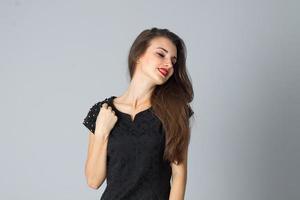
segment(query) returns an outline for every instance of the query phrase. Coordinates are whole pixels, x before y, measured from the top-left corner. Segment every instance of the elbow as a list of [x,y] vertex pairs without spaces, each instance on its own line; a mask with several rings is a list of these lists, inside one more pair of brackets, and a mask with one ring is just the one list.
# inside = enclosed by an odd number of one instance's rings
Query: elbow
[[97,190],[101,187],[100,186],[92,183],[88,183],[88,186],[93,189],[96,190]]
[[106,175],[104,174],[94,174],[92,170],[87,170],[86,168],[85,172],[86,182],[89,187],[96,190],[100,188],[104,181],[106,177]]
[[91,188],[96,190],[100,188],[103,183],[105,179],[105,177],[100,177],[90,176],[86,176],[86,181],[88,186]]
[[87,185],[91,188],[97,190],[100,188],[101,184],[97,181],[89,179],[87,179]]

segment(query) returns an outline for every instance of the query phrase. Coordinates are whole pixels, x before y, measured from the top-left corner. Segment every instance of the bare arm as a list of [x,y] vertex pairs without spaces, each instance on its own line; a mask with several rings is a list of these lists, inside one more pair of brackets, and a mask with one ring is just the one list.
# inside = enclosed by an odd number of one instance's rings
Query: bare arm
[[178,165],[174,163],[171,163],[172,171],[172,180],[171,189],[170,193],[169,200],[184,200],[185,191],[187,179],[187,152],[186,150],[184,161]]
[[[111,107],[107,103],[103,103],[101,107],[100,111],[97,115],[95,126],[95,131],[93,134],[90,130],[89,135],[89,142],[88,153],[85,166],[85,174],[88,185],[93,189],[97,189],[101,186],[104,181],[106,177],[107,155],[107,151],[108,141],[109,135],[117,120],[118,119]],[[91,113],[91,117],[93,117],[93,113]],[[86,127],[90,128],[89,126]]]
[[88,186],[94,189],[98,189],[102,184],[104,181],[106,177],[107,152],[108,136],[102,136],[105,135],[109,135],[107,134],[94,134],[90,132],[89,135],[89,142],[88,153],[85,166],[85,174]]

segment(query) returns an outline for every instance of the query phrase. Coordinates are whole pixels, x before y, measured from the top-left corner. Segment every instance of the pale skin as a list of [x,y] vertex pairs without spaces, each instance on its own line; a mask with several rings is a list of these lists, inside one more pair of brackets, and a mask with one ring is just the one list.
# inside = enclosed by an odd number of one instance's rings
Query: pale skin
[[[174,71],[173,66],[176,61],[177,50],[175,45],[168,39],[163,37],[157,37],[159,38],[154,38],[144,54],[138,59],[137,63],[136,70],[127,90],[121,96],[114,99],[114,104],[118,110],[130,114],[132,119],[132,121],[137,113],[150,107],[150,98],[155,86],[163,84],[172,76]],[[104,103],[97,118],[95,134],[89,132],[89,138],[88,153],[85,168],[85,174],[88,185],[92,188],[97,190],[102,184],[106,177],[106,158],[108,138],[110,132],[117,120],[117,117],[111,107]],[[172,171],[171,188],[169,200],[183,200],[185,192],[187,177],[187,152],[186,150],[184,161],[179,164],[172,162],[171,165]],[[159,67],[163,67],[168,69],[168,73],[167,76],[162,76],[158,70]]]

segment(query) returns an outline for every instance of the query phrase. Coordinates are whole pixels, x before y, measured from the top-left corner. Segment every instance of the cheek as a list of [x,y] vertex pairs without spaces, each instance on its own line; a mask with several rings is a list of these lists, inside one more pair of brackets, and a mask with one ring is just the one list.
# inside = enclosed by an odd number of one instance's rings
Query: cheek
[[153,57],[149,58],[145,58],[143,63],[145,70],[151,70],[155,69],[159,66],[159,62],[157,58]]
[[170,68],[170,72],[169,76],[172,76],[174,72],[174,68],[172,68],[171,70]]

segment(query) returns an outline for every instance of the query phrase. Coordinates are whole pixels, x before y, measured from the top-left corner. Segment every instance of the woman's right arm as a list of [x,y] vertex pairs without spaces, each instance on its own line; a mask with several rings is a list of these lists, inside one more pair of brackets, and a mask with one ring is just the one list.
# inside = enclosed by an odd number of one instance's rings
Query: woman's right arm
[[90,131],[89,134],[89,138],[88,153],[85,166],[85,174],[87,182],[90,188],[97,189],[102,185],[106,177],[107,157],[107,150],[109,135],[111,131],[118,119],[111,107],[105,102],[101,107],[100,112],[98,113],[95,125],[95,129],[94,133]]
[[93,134],[91,131],[89,134],[89,138],[88,153],[86,162],[85,167],[85,174],[88,186],[94,189],[98,189],[102,184],[104,181],[106,177],[107,152],[108,136],[104,136],[104,135],[108,135],[108,133],[98,134]]

